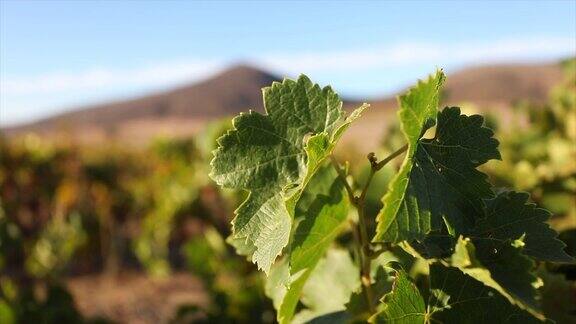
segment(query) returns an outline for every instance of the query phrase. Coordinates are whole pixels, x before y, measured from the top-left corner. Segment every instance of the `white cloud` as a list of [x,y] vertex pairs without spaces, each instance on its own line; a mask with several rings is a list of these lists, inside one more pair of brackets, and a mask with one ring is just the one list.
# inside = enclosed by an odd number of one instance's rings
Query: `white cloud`
[[128,86],[132,87],[149,86],[161,86],[193,80],[207,76],[220,68],[221,64],[214,61],[205,61],[192,60],[188,61],[163,63],[130,70],[98,68],[76,73],[58,73],[20,78],[13,78],[3,77],[0,88],[2,93],[6,95],[17,95],[42,94],[81,90],[99,89],[106,87],[119,87]]
[[261,57],[256,62],[265,67],[287,71],[325,71],[360,70],[391,67],[399,67],[417,64],[425,64],[430,63],[438,65],[451,64],[481,64],[510,61],[540,59],[547,59],[576,54],[576,39],[572,38],[540,38],[509,39],[486,43],[461,43],[450,45],[431,43],[403,43],[392,46],[335,52],[317,53],[303,53],[291,55],[278,55]]
[[[576,38],[529,37],[486,42],[473,42],[445,44],[421,42],[408,42],[360,49],[323,52],[295,52],[269,53],[249,58],[248,62],[267,69],[287,74],[312,73],[319,78],[341,72],[345,74],[357,73],[360,78],[373,78],[386,69],[395,70],[397,74],[378,76],[379,87],[386,81],[391,86],[393,82],[400,82],[398,73],[406,75],[414,72],[414,67],[435,66],[450,68],[472,64],[485,64],[497,62],[512,62],[536,60],[551,60],[576,54]],[[0,75],[0,125],[5,125],[32,120],[36,118],[61,111],[66,106],[70,107],[112,99],[120,94],[125,97],[204,78],[225,68],[230,62],[219,58],[207,60],[192,59],[176,61],[162,62],[133,69],[98,68],[76,72],[69,72],[23,77]],[[382,88],[373,89],[381,94]],[[334,85],[339,81],[330,79]]]
[[[360,71],[370,69],[408,66],[416,64],[434,64],[439,66],[468,64],[472,63],[477,64],[506,61],[554,58],[576,54],[576,39],[570,38],[540,38],[507,39],[488,43],[469,42],[449,45],[432,43],[406,43],[356,50],[348,50],[324,52],[304,52],[288,54],[270,54],[252,58],[248,61],[265,68],[297,74],[303,71],[308,72]],[[20,78],[13,78],[4,76],[0,86],[0,90],[3,95],[36,95],[69,91],[99,89],[110,87],[160,87],[203,78],[223,68],[227,62],[223,60],[213,60],[205,61],[192,59],[187,61],[167,62],[130,70],[100,68],[74,73],[60,73]]]

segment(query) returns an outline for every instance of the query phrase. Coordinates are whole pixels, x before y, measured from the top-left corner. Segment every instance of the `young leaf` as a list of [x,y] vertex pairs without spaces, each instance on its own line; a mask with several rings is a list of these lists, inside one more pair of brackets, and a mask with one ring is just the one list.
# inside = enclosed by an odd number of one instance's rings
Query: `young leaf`
[[282,304],[287,292],[287,287],[289,284],[290,277],[289,268],[289,264],[287,258],[282,258],[272,266],[266,278],[265,285],[265,294],[272,300],[274,307],[278,312]]
[[345,305],[349,300],[353,292],[359,289],[360,283],[358,276],[359,271],[349,254],[346,250],[331,249],[327,253],[325,258],[321,259],[304,286],[301,295],[301,302],[306,308],[296,315],[291,323],[307,323],[314,319],[326,318],[328,314],[334,315],[338,314],[338,319],[343,317],[341,311],[345,310]]
[[342,102],[336,93],[329,87],[321,88],[312,82],[305,76],[300,76],[297,81],[285,79],[282,83],[275,82],[269,87],[263,89],[264,103],[267,114],[263,115],[252,111],[235,117],[233,121],[234,128],[218,140],[219,147],[214,153],[214,157],[211,163],[212,169],[210,176],[220,185],[229,188],[243,189],[250,192],[249,196],[235,212],[231,241],[240,251],[250,255],[259,268],[268,272],[272,263],[288,243],[296,203],[304,187],[322,162],[332,151],[339,138],[354,119],[358,117],[366,105],[362,106],[348,118],[344,117]]
[[464,324],[487,323],[503,324],[512,323],[522,324],[541,323],[540,321],[511,304],[495,290],[488,287],[457,269],[433,263],[430,267],[430,288],[433,295],[429,302],[428,309],[432,314],[433,323],[460,323]]
[[522,253],[538,260],[554,262],[572,262],[575,260],[564,251],[565,244],[556,238],[557,234],[546,222],[550,216],[550,212],[541,208],[537,208],[535,204],[527,202],[529,197],[528,193],[509,191],[501,193],[493,199],[487,201],[487,209],[486,216],[479,220],[474,236],[488,237],[492,240],[506,241],[512,239],[523,237],[524,246]]
[[374,323],[414,324],[421,323],[425,323],[427,316],[426,306],[423,298],[418,289],[410,280],[407,274],[403,271],[398,271],[391,292],[385,295],[382,301],[383,305],[383,309],[369,319],[369,322]]
[[302,218],[295,229],[289,252],[286,258],[289,262],[289,271],[284,272],[284,278],[280,278],[285,285],[283,294],[277,298],[278,322],[287,324],[292,318],[305,283],[316,266],[336,238],[345,227],[348,214],[349,202],[344,186],[337,173],[330,165],[323,165],[310,181],[296,207],[298,218]]
[[[483,126],[483,117],[476,115],[468,116],[462,115],[458,107],[450,107],[437,114],[438,123],[434,138],[416,140],[414,154],[407,156],[401,169],[392,182],[389,191],[383,198],[384,207],[377,217],[378,225],[375,241],[397,242],[418,240],[423,241],[429,232],[440,232],[445,224],[449,233],[454,236],[470,231],[475,223],[474,215],[482,215],[484,208],[483,200],[493,196],[490,185],[486,180],[488,176],[475,169],[490,159],[500,159],[497,147],[498,143],[492,136],[494,132]],[[412,107],[404,106],[401,111],[411,111]],[[418,87],[409,93],[419,92]]]

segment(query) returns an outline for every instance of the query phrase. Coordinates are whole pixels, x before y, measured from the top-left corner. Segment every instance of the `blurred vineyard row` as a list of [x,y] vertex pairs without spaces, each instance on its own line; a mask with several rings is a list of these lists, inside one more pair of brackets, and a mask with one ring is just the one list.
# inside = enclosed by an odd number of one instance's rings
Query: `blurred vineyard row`
[[216,122],[194,139],[157,140],[145,149],[125,149],[120,146],[82,147],[64,143],[50,143],[31,135],[16,141],[0,140],[0,269],[0,323],[22,322],[55,323],[88,321],[107,322],[106,318],[82,319],[64,285],[64,279],[71,276],[96,273],[106,277],[115,277],[124,269],[144,270],[152,277],[165,277],[175,270],[191,270],[208,288],[211,305],[199,309],[193,305],[184,305],[174,318],[201,315],[202,319],[222,322],[239,321],[256,318],[271,308],[263,295],[260,279],[251,264],[236,256],[223,240],[228,234],[231,208],[240,197],[235,192],[223,192],[212,185],[208,177],[209,160],[216,140],[230,125],[225,122]]
[[[242,193],[220,190],[208,179],[209,163],[216,139],[231,125],[224,121],[211,124],[198,136],[188,139],[158,139],[146,148],[131,149],[116,145],[85,147],[64,143],[51,143],[32,135],[16,140],[0,139],[0,323],[30,322],[39,323],[113,322],[110,318],[83,318],[65,284],[67,278],[85,274],[113,277],[126,269],[146,272],[152,277],[165,277],[176,271],[187,271],[202,280],[209,302],[202,305],[183,305],[170,317],[173,322],[271,322],[274,318],[271,304],[263,294],[263,281],[253,265],[237,256],[226,242],[232,209],[242,198]],[[530,103],[519,103],[505,122],[495,116],[488,116],[487,121],[497,132],[503,161],[489,163],[485,170],[499,186],[531,192],[533,201],[555,213],[551,222],[568,246],[567,253],[576,254],[576,60],[565,62],[566,79],[553,90],[547,104],[537,106]],[[561,322],[575,320],[576,270],[567,266],[547,269],[543,277],[550,282],[543,293],[546,312]],[[369,213],[375,214],[380,207],[380,200],[396,166],[390,165],[377,175],[368,194]],[[381,142],[380,157],[403,145],[403,138],[396,126],[391,126]],[[559,294],[573,296],[565,302],[546,301],[547,297]],[[368,173],[367,163],[360,161],[351,165],[364,166],[351,170],[360,175]],[[474,107],[465,107],[465,111],[474,112]]]

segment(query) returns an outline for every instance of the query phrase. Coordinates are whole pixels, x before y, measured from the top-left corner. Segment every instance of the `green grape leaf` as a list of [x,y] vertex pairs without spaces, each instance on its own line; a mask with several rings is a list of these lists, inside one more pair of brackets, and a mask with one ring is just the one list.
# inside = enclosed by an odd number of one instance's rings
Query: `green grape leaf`
[[527,312],[509,303],[500,293],[454,267],[446,267],[436,263],[430,265],[430,294],[426,301],[418,289],[410,280],[405,272],[398,271],[391,292],[384,296],[378,312],[369,319],[371,323],[404,323],[408,324],[425,323],[508,323],[542,323],[538,319]]
[[301,301],[305,308],[294,317],[292,323],[297,323],[320,322],[328,317],[336,316],[340,319],[348,318],[341,312],[345,310],[346,303],[348,303],[353,292],[359,289],[360,285],[359,276],[359,270],[346,250],[330,249],[324,258],[320,260],[303,287],[301,295]]
[[[383,208],[377,217],[378,224],[375,240],[381,240],[386,239],[388,231],[396,222],[396,216],[400,213],[401,205],[404,205],[404,197],[409,183],[408,179],[411,173],[413,165],[412,161],[417,150],[419,140],[426,130],[434,125],[434,120],[438,106],[441,87],[445,80],[445,76],[442,71],[437,71],[435,75],[430,77],[426,82],[421,81],[406,94],[399,97],[399,102],[400,108],[398,115],[401,122],[401,130],[408,142],[408,147],[406,156],[399,171],[389,184],[389,189],[382,199],[383,204]],[[422,230],[425,234],[430,228],[430,224],[423,219]],[[419,224],[420,219],[414,219],[415,223]]]
[[289,268],[289,264],[287,258],[281,258],[278,262],[274,263],[269,272],[265,282],[265,293],[272,301],[275,309],[279,310],[283,302],[287,292],[287,287],[289,284],[290,275]]
[[230,242],[251,258],[267,274],[272,264],[288,243],[294,215],[294,208],[303,189],[325,158],[331,153],[340,137],[354,119],[358,117],[367,106],[361,106],[346,119],[340,98],[330,87],[321,88],[302,75],[297,81],[286,79],[281,83],[275,82],[269,87],[263,89],[264,104],[266,111],[265,115],[250,111],[246,114],[241,114],[233,119],[234,128],[218,139],[219,146],[211,163],[212,169],[210,176],[215,182],[224,187],[250,191],[248,197],[235,212],[236,216],[233,221],[233,232]]
[[[377,264],[380,260],[378,260],[382,255],[371,264],[374,266],[371,272],[371,281],[372,279],[371,288],[372,293],[371,300],[371,305],[377,305],[384,295],[392,290],[392,283],[389,279],[394,277],[390,274],[389,274],[383,263]],[[372,315],[370,309],[367,297],[364,291],[362,289],[354,292],[346,306],[347,311],[354,320],[354,322],[364,322]]]
[[[274,298],[278,312],[278,322],[287,323],[291,320],[299,300],[304,285],[318,263],[336,238],[346,226],[349,207],[349,201],[343,183],[338,176],[337,172],[328,164],[320,168],[310,181],[296,207],[296,214],[299,220],[294,231],[290,249],[285,258],[289,261],[289,268],[284,264],[280,265],[290,270],[282,270],[282,274],[271,279],[282,283],[279,288],[285,291]],[[278,273],[274,264],[271,272]]]
[[446,267],[433,263],[430,267],[430,288],[432,293],[427,307],[432,314],[433,323],[460,323],[464,324],[487,323],[503,324],[512,323],[523,324],[542,323],[526,312],[511,304],[495,290],[488,287],[457,269],[452,267]]
[[408,276],[404,271],[400,270],[397,273],[390,293],[386,294],[382,300],[382,309],[370,318],[368,322],[375,323],[413,324],[420,323],[425,324],[428,315],[424,299],[417,287],[411,282]]
[[[493,138],[493,131],[483,126],[483,118],[478,115],[467,116],[460,113],[460,109],[456,107],[448,107],[438,114],[436,132],[434,138],[417,140],[415,144],[409,143],[409,150],[400,171],[392,181],[388,192],[383,199],[384,206],[377,217],[378,223],[375,241],[397,242],[406,241],[424,241],[427,235],[431,233],[441,234],[445,224],[450,235],[455,236],[470,231],[475,223],[474,215],[482,215],[485,206],[483,200],[494,196],[486,175],[475,168],[491,159],[499,159],[500,155],[497,149],[498,141]],[[407,114],[419,107],[402,106],[401,111]],[[422,91],[417,88],[411,91],[408,95]],[[411,141],[414,137],[406,136]]]
[[537,288],[541,285],[541,281],[531,272],[534,264],[531,259],[522,254],[522,247],[524,243],[520,240],[504,242],[500,242],[487,239],[476,239],[473,244],[470,239],[460,237],[456,245],[454,253],[450,261],[450,265],[459,269],[465,274],[475,279],[498,292],[510,302],[527,311],[538,319],[544,318],[537,302],[538,296]]
[[[493,198],[485,200],[485,208],[483,212],[474,216],[476,223],[472,229],[465,231],[463,235],[472,239],[472,241],[485,240],[500,244],[504,244],[515,239],[521,239],[523,245],[522,254],[542,261],[559,262],[575,262],[572,257],[564,251],[565,245],[561,240],[557,239],[557,233],[545,223],[551,215],[548,211],[528,202],[529,196],[526,192],[503,191]],[[411,242],[409,248],[414,249],[418,256],[429,259],[434,258],[444,258],[452,255],[457,239],[449,234],[437,233],[429,233],[422,242]]]
[[525,255],[532,257],[538,260],[556,262],[572,262],[575,260],[564,251],[565,244],[556,238],[557,233],[544,222],[550,218],[550,212],[535,205],[527,202],[529,198],[529,194],[520,192],[507,191],[501,193],[493,199],[487,201],[487,210],[484,217],[480,219],[477,225],[475,236],[485,237],[494,240],[505,241],[518,238],[523,237],[524,247],[522,251]]

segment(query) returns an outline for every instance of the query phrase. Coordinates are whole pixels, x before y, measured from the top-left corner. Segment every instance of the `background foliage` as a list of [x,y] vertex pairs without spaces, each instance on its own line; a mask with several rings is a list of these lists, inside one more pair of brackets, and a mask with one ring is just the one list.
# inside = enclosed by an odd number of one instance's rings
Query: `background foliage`
[[[217,139],[230,125],[227,120],[209,125],[204,133],[189,139],[159,139],[145,149],[128,148],[113,144],[108,147],[90,148],[64,143],[50,143],[32,135],[19,140],[0,139],[0,323],[10,323],[24,320],[51,323],[114,320],[98,318],[83,318],[67,288],[68,278],[79,275],[90,274],[114,277],[126,270],[145,271],[154,277],[167,277],[172,273],[186,271],[202,280],[209,301],[205,304],[183,305],[171,317],[172,322],[272,322],[276,318],[271,302],[264,295],[264,280],[254,265],[237,255],[225,239],[230,235],[229,224],[233,208],[246,198],[243,192],[219,189],[208,179],[209,161]],[[567,246],[567,253],[576,256],[576,116],[576,60],[565,62],[567,79],[551,93],[546,105],[536,105],[526,102],[517,104],[509,121],[502,122],[497,118],[490,119],[500,143],[502,161],[491,161],[482,167],[496,185],[529,192],[533,200],[553,212],[551,223]],[[296,311],[295,322],[304,322],[320,314],[338,317],[339,304],[347,303],[361,310],[363,301],[350,293],[360,283],[333,278],[342,284],[326,288],[325,281],[336,274],[345,274],[349,269],[352,231],[348,228],[335,244],[339,248],[320,260],[305,286],[300,287],[304,302],[291,305]],[[539,276],[545,281],[541,289],[543,311],[546,316],[560,323],[576,322],[576,267],[569,265],[556,265],[540,262],[538,266]],[[366,197],[367,213],[375,215],[381,207],[380,197],[399,165],[393,163],[378,172]],[[400,260],[410,266],[402,276],[410,277],[421,289],[427,275],[417,261],[398,248],[380,255],[377,264]],[[403,144],[399,126],[393,123],[383,139],[379,156],[384,156]],[[373,288],[383,294],[390,291],[393,275],[374,268],[370,276],[383,278],[381,286]],[[363,163],[352,163],[351,171],[362,184],[370,171]],[[309,209],[314,202],[306,200],[302,203],[294,208]],[[334,297],[320,303],[317,294]],[[370,231],[375,230],[375,224],[369,222]],[[343,188],[332,188],[336,193]]]

